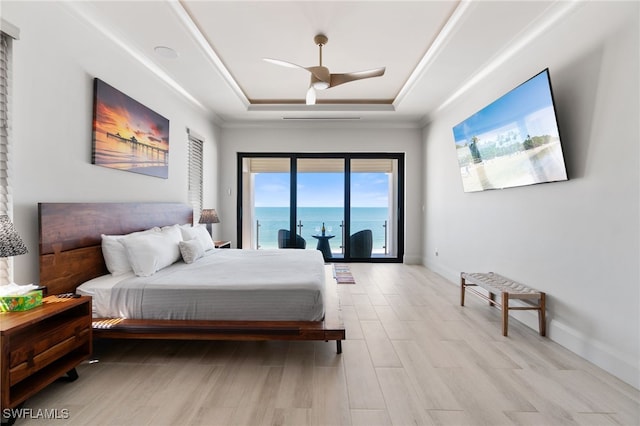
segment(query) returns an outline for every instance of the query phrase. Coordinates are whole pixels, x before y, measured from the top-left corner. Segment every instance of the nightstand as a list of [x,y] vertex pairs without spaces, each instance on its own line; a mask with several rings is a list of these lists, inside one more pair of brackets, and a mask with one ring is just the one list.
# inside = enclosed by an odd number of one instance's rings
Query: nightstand
[[231,241],[214,241],[214,244],[215,248],[231,248]]
[[6,312],[0,314],[0,364],[1,382],[0,415],[6,408],[14,408],[54,381],[66,375],[66,380],[73,381],[78,377],[75,368],[79,364],[90,357],[92,350],[92,310],[90,297],[70,298],[60,298],[50,296],[43,299],[42,305],[27,311],[19,312]]

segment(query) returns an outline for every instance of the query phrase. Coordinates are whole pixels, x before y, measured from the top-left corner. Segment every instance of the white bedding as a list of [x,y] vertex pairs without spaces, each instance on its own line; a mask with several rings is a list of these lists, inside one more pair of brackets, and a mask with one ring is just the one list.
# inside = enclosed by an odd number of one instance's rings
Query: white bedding
[[246,250],[220,249],[207,252],[204,256],[190,265],[180,261],[147,277],[138,277],[131,273],[115,277],[110,275],[97,278],[79,286],[76,292],[93,297],[94,317],[106,318],[233,320],[288,321],[318,321],[324,318],[324,288],[325,284],[324,263],[321,253],[316,250]]

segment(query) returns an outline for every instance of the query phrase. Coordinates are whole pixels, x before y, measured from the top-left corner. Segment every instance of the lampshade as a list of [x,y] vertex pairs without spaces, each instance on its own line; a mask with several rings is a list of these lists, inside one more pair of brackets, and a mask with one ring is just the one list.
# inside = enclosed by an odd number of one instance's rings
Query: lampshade
[[220,222],[219,218],[215,209],[203,209],[200,216],[199,223],[210,224],[214,223],[218,223]]
[[27,248],[17,232],[11,221],[7,215],[0,215],[0,258],[9,257],[24,254],[28,252]]

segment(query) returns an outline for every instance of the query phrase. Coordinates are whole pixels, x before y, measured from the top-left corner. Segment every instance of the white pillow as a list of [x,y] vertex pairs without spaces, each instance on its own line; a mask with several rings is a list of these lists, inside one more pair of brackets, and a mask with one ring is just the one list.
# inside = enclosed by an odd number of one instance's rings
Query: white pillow
[[193,239],[186,241],[180,241],[179,246],[180,252],[185,263],[190,264],[203,256],[205,252],[203,247],[198,239]]
[[183,241],[187,241],[192,239],[193,238],[192,225],[190,224],[186,224],[182,225],[179,225]]
[[215,246],[211,237],[211,236],[207,230],[205,225],[196,225],[198,226],[188,227],[184,226],[180,227],[182,234],[183,240],[186,241],[193,239],[198,239],[200,242],[205,252],[215,248]]
[[181,234],[178,226],[174,226],[166,228],[159,232],[142,235],[124,239],[121,241],[126,250],[128,258],[134,273],[138,276],[149,276],[161,269],[172,264],[180,259],[179,243],[181,240]]
[[183,242],[184,241],[191,239],[190,236],[191,235],[190,230],[193,226],[190,224],[183,224],[179,225],[172,225],[177,227],[180,231]]
[[103,255],[107,269],[114,277],[132,271],[125,248],[122,243],[123,239],[136,236],[160,231],[160,228],[155,227],[147,230],[135,232],[123,235],[101,235],[102,241],[102,249]]

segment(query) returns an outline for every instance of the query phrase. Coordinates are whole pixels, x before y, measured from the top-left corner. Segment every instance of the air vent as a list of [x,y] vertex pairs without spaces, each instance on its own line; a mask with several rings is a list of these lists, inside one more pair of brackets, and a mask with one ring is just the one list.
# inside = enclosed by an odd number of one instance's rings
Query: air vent
[[342,120],[340,121],[347,120],[358,120],[362,117],[282,117],[283,120],[298,120],[319,121],[331,121]]

